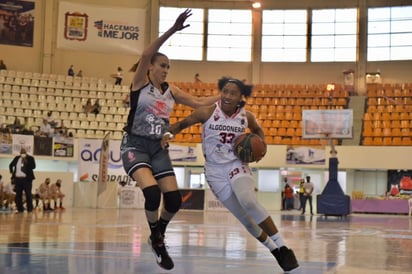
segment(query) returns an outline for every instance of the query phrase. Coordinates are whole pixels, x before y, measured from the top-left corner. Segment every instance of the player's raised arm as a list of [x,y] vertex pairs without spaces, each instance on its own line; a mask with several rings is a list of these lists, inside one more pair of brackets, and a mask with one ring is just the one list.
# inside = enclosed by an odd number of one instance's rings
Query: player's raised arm
[[166,40],[171,37],[174,33],[190,26],[189,24],[185,24],[186,19],[192,15],[191,9],[187,9],[179,15],[175,22],[173,26],[171,27],[164,33],[150,44],[143,52],[140,59],[131,70],[135,70],[135,74],[132,81],[132,90],[134,91],[140,88],[146,83],[147,79],[147,74],[149,67],[152,58]]

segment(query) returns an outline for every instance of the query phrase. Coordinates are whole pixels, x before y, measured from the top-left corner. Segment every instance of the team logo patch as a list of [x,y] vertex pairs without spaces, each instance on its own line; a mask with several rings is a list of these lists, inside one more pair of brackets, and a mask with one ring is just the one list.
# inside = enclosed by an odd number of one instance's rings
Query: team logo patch
[[128,158],[129,162],[132,162],[136,160],[136,158],[134,152],[130,151],[128,153]]

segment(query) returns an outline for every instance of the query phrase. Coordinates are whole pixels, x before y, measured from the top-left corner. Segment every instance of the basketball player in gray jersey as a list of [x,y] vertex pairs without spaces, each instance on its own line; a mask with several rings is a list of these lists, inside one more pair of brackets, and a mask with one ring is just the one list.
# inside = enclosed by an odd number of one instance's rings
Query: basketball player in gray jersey
[[[165,269],[172,269],[174,264],[165,247],[164,238],[167,225],[180,208],[181,198],[168,151],[161,148],[160,141],[162,137],[166,132],[169,126],[169,119],[175,102],[195,108],[213,104],[220,96],[216,96],[199,98],[184,92],[178,88],[167,83],[166,78],[170,67],[168,57],[158,51],[162,44],[172,35],[176,32],[186,28],[185,21],[191,14],[191,10],[185,10],[176,20],[173,26],[162,35],[151,43],[143,52],[140,59],[132,68],[135,73],[132,81],[130,93],[130,110],[121,145],[121,152],[124,169],[138,184],[142,191],[145,198],[145,213],[151,232],[149,243],[159,266]],[[159,213],[160,201],[163,193],[163,206]]]
[[161,141],[164,149],[173,135],[190,126],[197,123],[202,123],[202,147],[205,158],[205,175],[210,188],[219,200],[244,226],[248,231],[270,250],[284,271],[290,271],[298,268],[298,264],[293,251],[286,246],[273,220],[265,208],[257,201],[254,189],[255,183],[252,172],[248,164],[240,161],[233,152],[233,145],[236,139],[249,128],[251,132],[257,134],[264,140],[265,136],[254,115],[250,112],[245,110],[243,98],[250,97],[252,90],[252,86],[246,85],[238,79],[224,77],[218,81],[218,86],[221,92],[221,99],[213,105],[199,108],[186,118],[172,125],[169,129],[170,134],[165,134]]

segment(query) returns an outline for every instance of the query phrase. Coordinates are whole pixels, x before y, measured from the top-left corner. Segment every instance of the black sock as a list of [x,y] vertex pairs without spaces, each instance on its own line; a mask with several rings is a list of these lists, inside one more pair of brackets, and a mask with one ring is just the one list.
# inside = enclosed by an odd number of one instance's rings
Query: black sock
[[149,228],[150,226],[151,233],[150,237],[152,242],[158,241],[158,240],[162,238],[159,227],[159,222],[151,223],[149,221]]
[[162,236],[164,236],[166,229],[166,228],[170,221],[169,220],[165,220],[161,218],[159,218],[159,229]]

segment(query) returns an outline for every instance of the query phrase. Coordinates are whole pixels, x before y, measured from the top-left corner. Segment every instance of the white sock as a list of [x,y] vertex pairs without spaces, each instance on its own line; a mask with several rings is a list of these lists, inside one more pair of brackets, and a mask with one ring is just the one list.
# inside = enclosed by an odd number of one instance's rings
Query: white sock
[[263,245],[267,247],[270,251],[274,251],[272,250],[276,249],[276,246],[272,239],[269,237],[268,236],[265,240],[265,241],[262,242]]
[[278,248],[283,247],[281,246],[285,246],[285,244],[278,231],[277,233],[269,237],[274,241],[274,242]]

